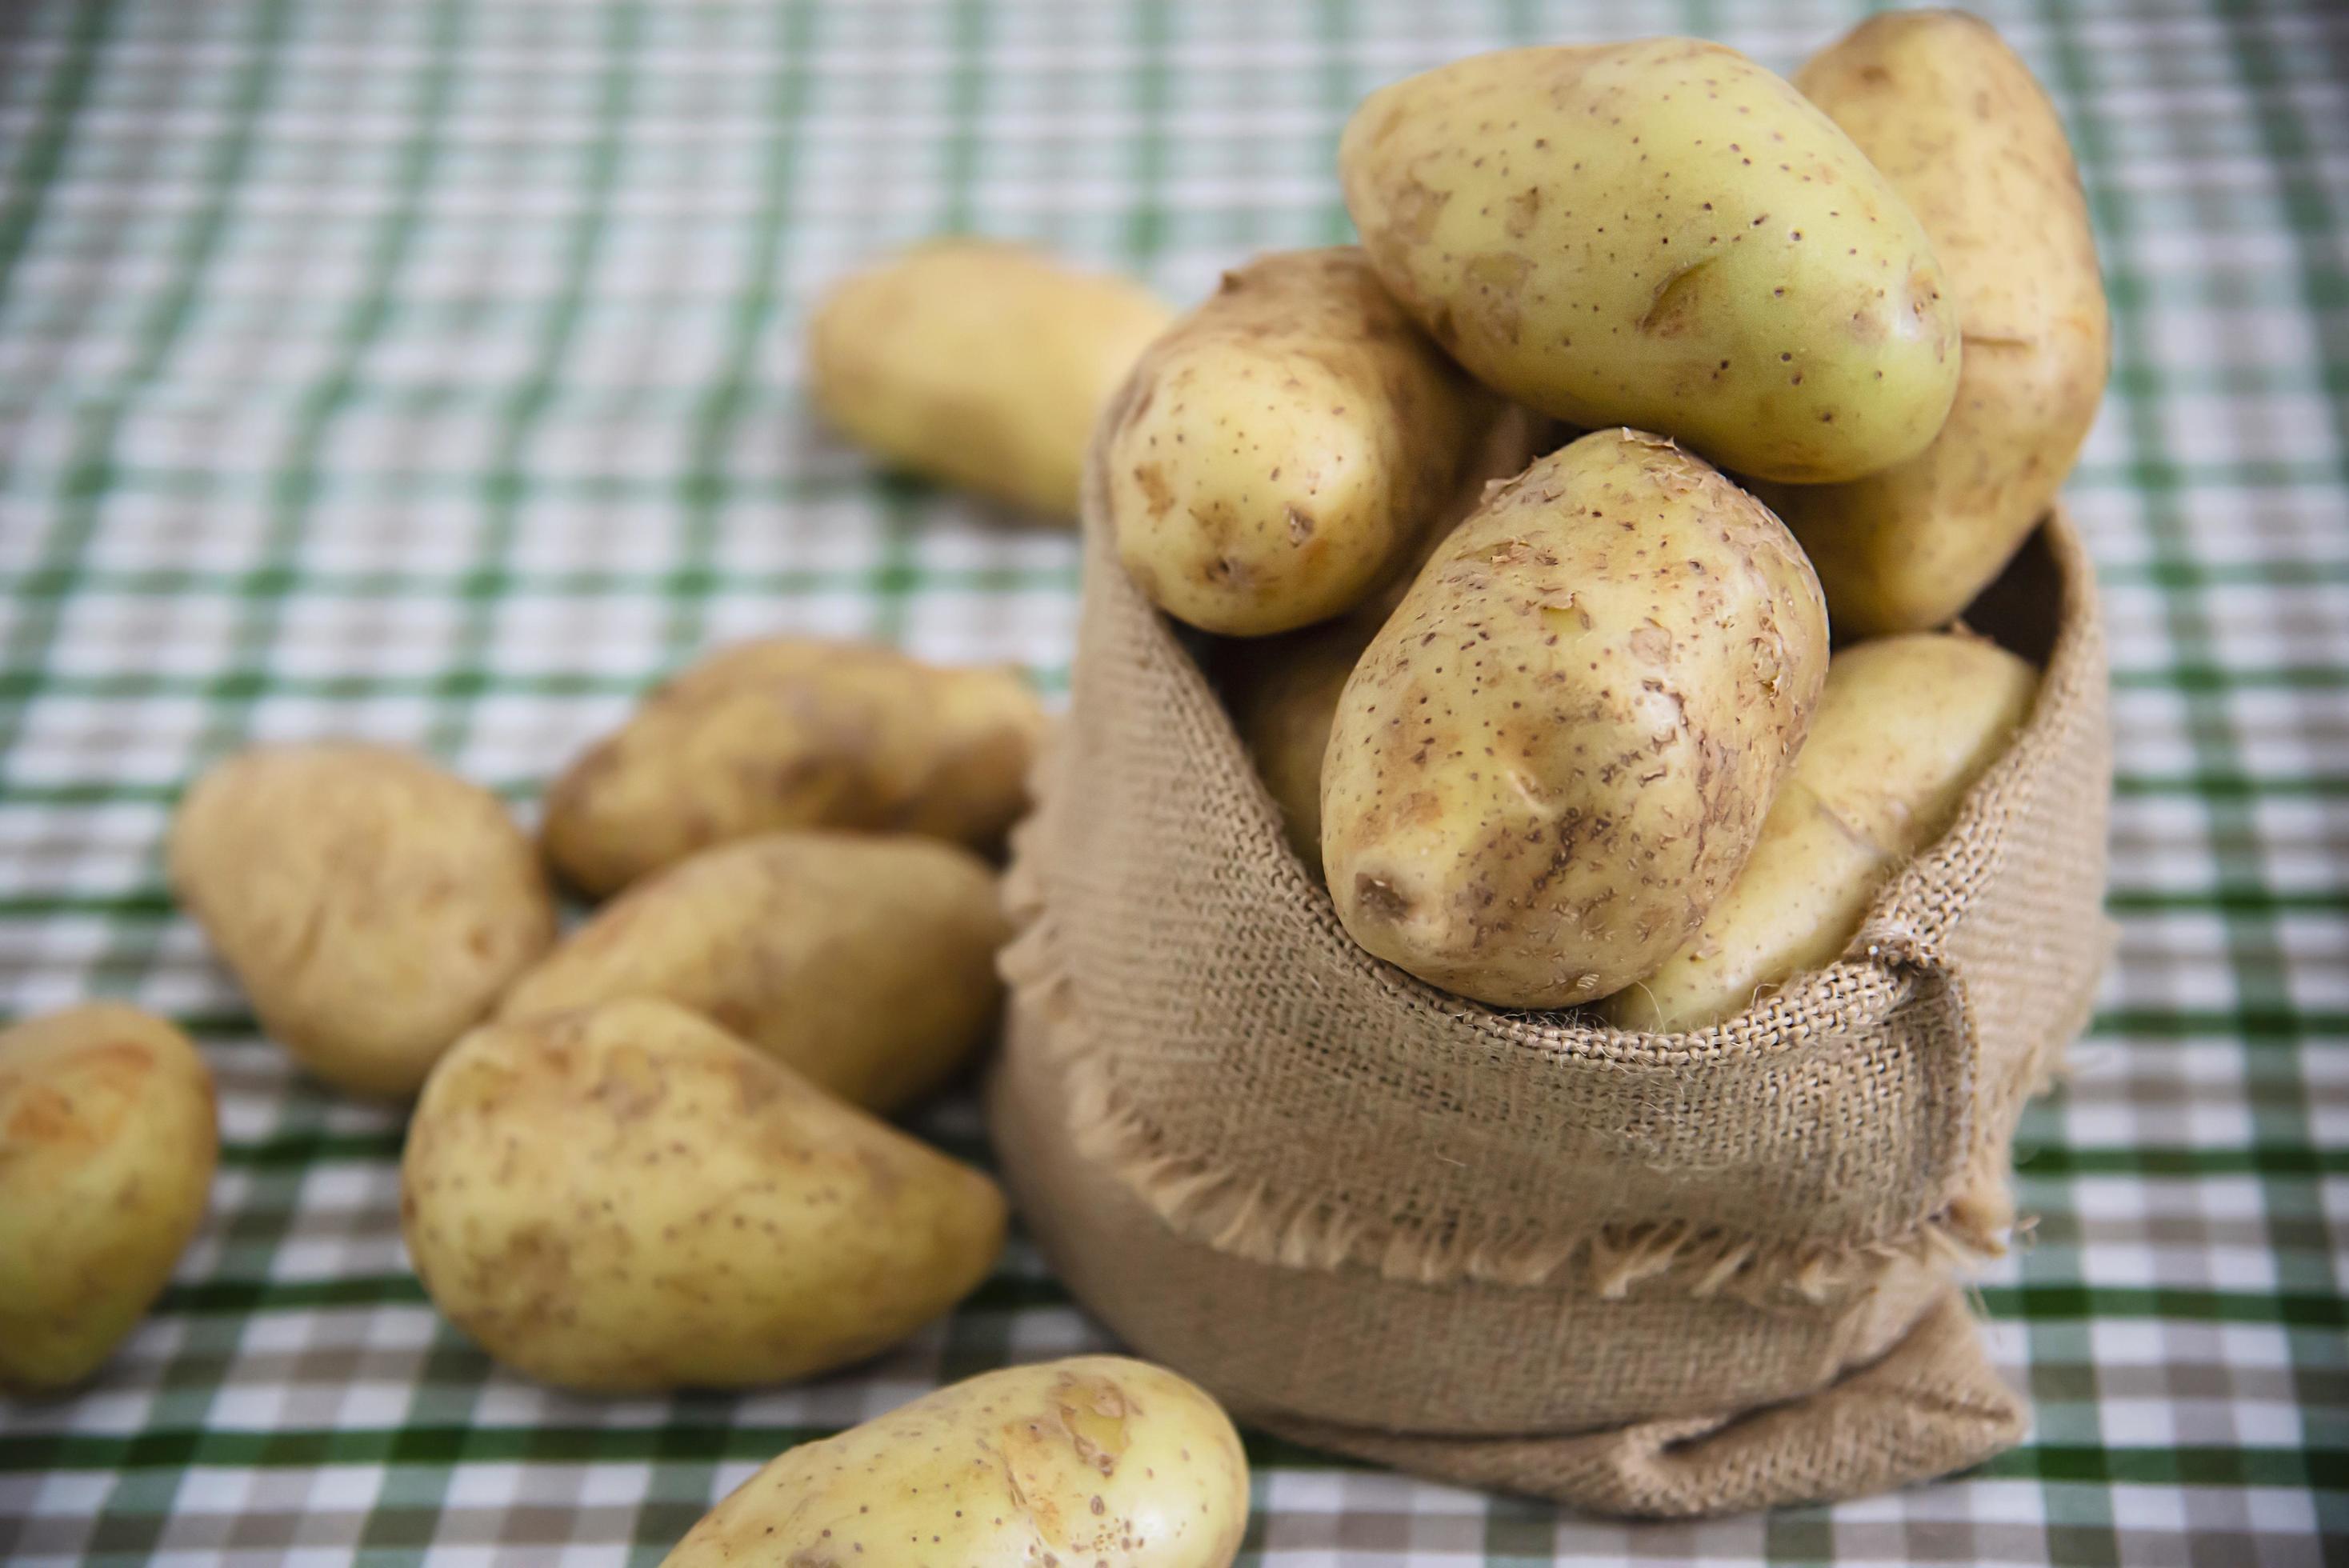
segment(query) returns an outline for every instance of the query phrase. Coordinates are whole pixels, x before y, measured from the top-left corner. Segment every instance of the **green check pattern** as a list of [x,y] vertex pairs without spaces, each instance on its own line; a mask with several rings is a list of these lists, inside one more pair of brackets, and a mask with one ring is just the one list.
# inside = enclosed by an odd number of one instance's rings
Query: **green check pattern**
[[[37,0],[0,9],[0,1009],[26,1014],[106,994],[181,1019],[217,1068],[225,1147],[212,1217],[156,1312],[93,1387],[67,1401],[0,1404],[0,1559],[13,1563],[650,1563],[720,1493],[776,1451],[980,1369],[1107,1344],[1021,1242],[955,1316],[854,1374],[746,1398],[583,1401],[504,1377],[437,1320],[403,1264],[395,1215],[398,1121],[296,1078],[161,890],[159,849],[172,800],[197,769],[243,740],[350,733],[424,746],[521,805],[655,675],[716,640],[780,629],[880,636],[941,660],[1013,659],[1062,686],[1076,600],[1073,540],[869,469],[804,416],[797,343],[812,291],[872,252],[943,228],[1030,237],[1193,298],[1250,252],[1342,238],[1331,151],[1346,109],[1368,88],[1454,55],[1506,42],[1703,32],[1785,67],[1857,15],[1844,0],[1402,4],[721,0]],[[2055,93],[2084,160],[2117,313],[2115,387],[2069,494],[2105,573],[2119,758],[2111,906],[2125,934],[2096,1022],[2064,1092],[2029,1112],[2017,1154],[2033,1236],[1981,1290],[1995,1354],[2038,1401],[2032,1441],[1969,1478],[1852,1504],[1686,1526],[1629,1528],[1363,1470],[1260,1440],[1249,1563],[1355,1565],[1580,1563],[2323,1564],[2349,1559],[2349,25],[2317,0],[1997,0],[1986,7]],[[986,1159],[967,1097],[923,1117],[926,1134]]]

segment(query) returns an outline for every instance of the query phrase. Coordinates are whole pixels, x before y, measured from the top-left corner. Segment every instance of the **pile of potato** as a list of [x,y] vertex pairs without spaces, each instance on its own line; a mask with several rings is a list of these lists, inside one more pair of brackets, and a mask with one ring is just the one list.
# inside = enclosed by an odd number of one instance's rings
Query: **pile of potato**
[[[1345,129],[1339,172],[1361,244],[1258,258],[1179,320],[1132,285],[974,241],[932,244],[843,284],[813,318],[809,358],[818,405],[885,457],[1047,515],[1072,513],[1090,446],[1116,555],[1143,595],[1196,630],[1298,851],[1361,946],[1442,987],[1501,1007],[1584,1007],[1626,1029],[1702,1028],[1845,950],[1878,889],[1938,835],[2029,713],[2036,673],[1959,619],[2043,517],[2093,419],[2106,370],[2106,312],[2075,169],[2046,98],[1988,26],[1959,13],[1874,17],[1784,81],[1724,47],[1686,39],[1510,51],[1462,61],[1374,93]],[[1004,925],[989,856],[1018,813],[1044,716],[1024,685],[999,671],[934,669],[879,648],[779,638],[721,651],[673,680],[553,785],[536,845],[492,796],[411,755],[352,742],[261,747],[223,762],[189,791],[170,836],[170,879],[276,1038],[313,1074],[354,1094],[417,1099],[402,1166],[402,1230],[438,1307],[506,1366],[583,1391],[741,1387],[821,1373],[897,1342],[970,1292],[998,1253],[1006,1214],[993,1182],[879,1119],[945,1082],[992,1031]],[[1247,1520],[1247,1465],[1223,1412],[1171,1373],[1098,1357],[988,1375],[774,1461],[694,1530],[674,1561],[1228,1563]],[[216,1148],[210,1074],[177,1030],[128,1008],[94,1005],[0,1033],[0,1387],[62,1388],[93,1370],[149,1306],[200,1222]],[[604,906],[563,938],[549,871]]]
[[[2107,366],[2106,313],[2078,177],[2051,105],[1989,26],[1958,12],[1879,15],[1815,57],[1792,86],[1723,46],[1687,39],[1510,51],[1461,61],[1372,94],[1345,128],[1339,168],[1361,247],[1269,256],[1242,270],[1152,346],[1104,418],[1107,519],[1133,583],[1168,615],[1224,638],[1291,634],[1211,654],[1240,730],[1306,863],[1320,871],[1343,926],[1364,949],[1455,994],[1508,1008],[1581,1006],[1624,1028],[1685,1030],[1720,1023],[1793,975],[1840,957],[1877,891],[1949,826],[1965,792],[2028,717],[2036,674],[1958,619],[2043,517],[2094,418]],[[1487,490],[1462,519],[1442,499],[1479,454],[1472,435],[1515,405],[1584,431]]]

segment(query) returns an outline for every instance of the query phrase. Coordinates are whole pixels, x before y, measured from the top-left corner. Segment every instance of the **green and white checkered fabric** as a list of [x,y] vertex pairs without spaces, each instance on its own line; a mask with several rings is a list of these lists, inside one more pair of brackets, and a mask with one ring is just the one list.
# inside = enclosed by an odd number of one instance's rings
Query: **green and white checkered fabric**
[[[212,1217],[157,1311],[93,1387],[68,1400],[0,1406],[0,1559],[18,1563],[650,1563],[723,1491],[779,1449],[983,1368],[1105,1344],[1023,1243],[956,1316],[860,1372],[756,1397],[590,1402],[504,1377],[437,1319],[404,1265],[396,1224],[397,1119],[298,1079],[162,892],[158,849],[175,792],[243,739],[352,733],[422,745],[522,802],[656,674],[715,639],[785,628],[883,636],[943,660],[1013,658],[1062,685],[1076,598],[1074,541],[870,471],[803,415],[798,340],[812,291],[874,250],[943,228],[1031,237],[1192,298],[1248,253],[1342,237],[1332,150],[1345,110],[1369,87],[1503,42],[1703,32],[1786,67],[1857,15],[1843,0],[1686,0],[1685,4],[795,3],[792,0],[53,0],[0,7],[0,1006],[25,1014],[102,993],[180,1017],[217,1068],[225,1146]],[[2165,0],[1999,0],[1992,14],[2056,94],[2085,166],[2116,308],[2115,389],[2070,493],[2103,570],[2113,628],[2119,766],[2112,901],[2124,942],[2073,1082],[2023,1125],[2021,1192],[2037,1232],[1982,1291],[1996,1353],[2039,1402],[2033,1440],[1970,1478],[1848,1505],[1692,1526],[1625,1528],[1258,1445],[1251,1563],[1381,1564],[1661,1562],[2316,1564],[2349,1553],[2349,20],[2325,7]],[[921,1124],[959,1154],[986,1158],[967,1099]]]

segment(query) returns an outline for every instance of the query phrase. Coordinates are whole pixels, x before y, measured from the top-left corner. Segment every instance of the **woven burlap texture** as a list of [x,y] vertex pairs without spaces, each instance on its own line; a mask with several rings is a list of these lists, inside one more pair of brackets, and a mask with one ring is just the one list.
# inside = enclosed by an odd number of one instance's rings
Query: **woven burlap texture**
[[[1092,507],[1071,717],[1046,763],[1007,885],[1023,933],[1006,955],[1016,1014],[997,1110],[1019,1131],[1001,1142],[1031,1222],[1076,1289],[1117,1328],[1259,1416],[1375,1431],[1379,1449],[1424,1441],[1407,1462],[1474,1480],[1497,1474],[1598,1507],[1679,1511],[1863,1490],[1964,1463],[2012,1438],[2019,1415],[1967,1337],[1948,1444],[1904,1441],[1896,1469],[1792,1463],[1775,1480],[1650,1492],[1590,1484],[1589,1454],[1539,1475],[1475,1443],[1667,1420],[1712,1429],[1754,1406],[1815,1396],[1850,1367],[1907,1365],[1903,1332],[1939,1322],[1951,1265],[1997,1246],[2012,1216],[2005,1175],[2013,1119],[2083,1020],[2106,941],[2100,908],[2108,772],[2103,644],[2087,561],[2058,515],[1979,611],[1983,624],[2046,668],[2024,733],[1970,796],[1952,830],[1883,893],[1847,957],[1717,1027],[1682,1036],[1630,1036],[1557,1016],[1496,1012],[1432,988],[1361,952],[1293,854],[1216,696],[1185,645],[1117,570]],[[1716,1437],[1671,1439],[1678,1460],[1732,1438]]]

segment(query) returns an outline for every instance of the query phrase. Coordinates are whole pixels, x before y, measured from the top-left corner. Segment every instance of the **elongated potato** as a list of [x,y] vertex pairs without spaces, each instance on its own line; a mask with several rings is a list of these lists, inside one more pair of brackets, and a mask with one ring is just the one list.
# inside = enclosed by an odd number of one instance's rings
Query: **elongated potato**
[[1797,483],[1848,480],[1911,457],[1934,437],[1951,404],[1961,356],[1957,316],[1924,232],[1894,191],[1835,125],[1777,77],[1718,44],[1665,37],[1616,45],[1516,49],[1464,59],[1372,93],[1346,127],[1339,157],[1347,205],[1386,285],[1478,379],[1520,401],[1582,427],[1628,424],[1675,436],[1738,471]]
[[1008,1568],[1115,1564],[1117,1568],[1226,1568],[1238,1553],[1248,1512],[1247,1465],[1237,1433],[1220,1408],[1202,1390],[1165,1369],[1121,1357],[1092,1356],[990,1372],[939,1390],[833,1438],[792,1448],[760,1470],[703,1518],[665,1560],[665,1568],[739,1568],[750,1564],[909,1568],[1001,1564]]
[[1830,665],[1808,738],[1766,820],[1752,856],[1692,940],[1649,977],[1609,996],[1601,1011],[1618,1027],[1660,1031],[1702,1028],[1740,1012],[1766,988],[1840,958],[1878,892],[1909,859],[1945,832],[1970,787],[2002,755],[2029,714],[2038,675],[2028,663],[1995,645],[1969,635],[1920,634],[1862,643],[1836,655]]
[[1762,505],[1668,440],[1612,429],[1587,436],[1500,488],[1447,539],[1363,655],[1341,697],[1325,762],[1322,803],[1323,864],[1340,921],[1361,946],[1434,984],[1501,1006],[1553,1007],[1593,1001],[1651,971],[1691,934],[1744,860],[1806,727],[1827,661],[1826,618],[1816,581],[1791,538]]
[[999,994],[993,954],[1009,935],[989,866],[955,845],[905,836],[786,831],[746,840],[697,855],[629,889],[516,982],[502,1002],[502,1017],[519,1019],[631,996],[661,996],[702,1015],[832,1092],[872,1110],[891,1110],[937,1087],[989,1034]]
[[186,1037],[164,1021],[119,1004],[89,1004],[0,1030],[0,1389],[43,1390],[70,1387],[94,1371],[145,1316],[202,1220],[218,1151],[213,1086],[210,1071]]
[[923,244],[844,280],[817,306],[809,329],[811,391],[825,416],[860,444],[908,469],[1058,520],[1076,516],[1083,460],[1097,413],[1146,346],[1164,328],[1173,313],[1146,291],[1122,279],[1080,272],[1020,246],[957,238]]
[[1206,630],[1236,635],[1268,635],[1326,619],[1354,606],[1399,570],[1426,531],[1495,409],[1391,300],[1357,247],[1268,254],[1225,278],[1220,291],[1176,325],[1142,359],[1105,419],[1107,501],[1122,561],[1144,594],[1170,614]]
[[436,1068],[411,1123],[402,1162],[402,1229],[410,1257],[435,1305],[502,1365],[566,1388],[609,1392],[748,1387],[809,1376],[874,1355],[947,1310],[981,1279],[1001,1243],[1005,1207],[992,1181],[843,1103],[706,1021],[663,1000],[641,998],[474,1030]]
[[488,1011],[512,978],[545,951],[556,934],[553,898],[531,844],[495,797],[407,752],[357,742],[254,747],[214,767],[190,791],[173,821],[168,856],[171,883],[243,987],[266,1030],[314,1074],[350,1092],[391,1097],[413,1095],[440,1055]]
[[1032,691],[1010,670],[929,666],[885,647],[785,636],[747,643],[715,653],[660,686],[622,729],[594,747],[556,781],[547,799],[543,838],[548,860],[576,887],[601,895],[717,843],[784,828],[825,827],[910,832],[984,847],[994,844],[1024,808],[1026,774],[1046,718]]
[[1847,132],[1914,209],[1947,273],[1963,325],[1963,367],[1951,413],[1936,439],[1914,459],[1848,484],[1765,490],[1814,561],[1839,636],[1858,637],[1945,625],[2003,568],[2050,504],[2094,423],[2109,366],[2109,317],[2080,178],[2055,110],[2024,66],[1983,20],[1959,11],[1916,11],[1876,15],[1811,60],[1795,85]]

